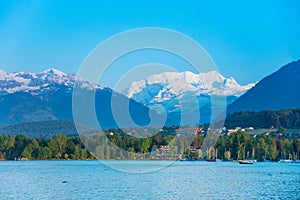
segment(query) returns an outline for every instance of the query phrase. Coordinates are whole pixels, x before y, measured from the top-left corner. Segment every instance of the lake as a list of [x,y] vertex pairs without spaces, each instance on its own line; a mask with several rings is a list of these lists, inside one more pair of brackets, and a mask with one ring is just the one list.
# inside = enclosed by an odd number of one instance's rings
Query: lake
[[[167,161],[108,161],[109,165],[105,165],[98,161],[0,161],[0,199],[300,199],[300,164],[286,163],[256,163],[253,165],[241,165],[237,163],[225,163],[219,162],[215,163],[203,162],[176,162],[166,167]],[[112,169],[116,166],[124,171],[131,169],[138,173],[128,173]],[[152,171],[157,168],[162,168],[161,170]],[[154,172],[142,173],[147,170]]]

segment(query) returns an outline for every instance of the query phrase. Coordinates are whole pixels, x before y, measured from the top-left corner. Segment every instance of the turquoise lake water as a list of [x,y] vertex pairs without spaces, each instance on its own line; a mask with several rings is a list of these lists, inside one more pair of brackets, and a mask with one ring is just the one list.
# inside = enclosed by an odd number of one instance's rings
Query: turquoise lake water
[[[300,164],[286,163],[256,163],[253,165],[241,165],[237,163],[231,163],[185,162],[176,162],[171,165],[164,167],[169,162],[163,161],[109,161],[109,166],[105,165],[98,161],[0,161],[0,199],[300,199]],[[111,166],[116,166],[120,169],[134,169],[137,173],[127,173],[112,169]],[[142,173],[146,169],[156,169],[163,168],[160,170],[148,173]]]

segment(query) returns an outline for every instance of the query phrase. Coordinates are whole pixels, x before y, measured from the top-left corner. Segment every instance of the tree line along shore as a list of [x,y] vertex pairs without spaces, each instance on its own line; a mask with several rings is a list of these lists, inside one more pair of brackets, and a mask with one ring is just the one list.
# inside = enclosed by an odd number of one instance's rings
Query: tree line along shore
[[210,146],[206,144],[205,149],[202,145],[205,137],[215,137],[214,133],[205,135],[199,134],[195,138],[193,134],[156,134],[150,137],[145,138],[133,137],[124,133],[120,130],[114,129],[101,134],[91,134],[79,137],[79,136],[68,137],[61,134],[55,136],[50,139],[36,138],[29,138],[22,135],[12,136],[0,136],[0,160],[35,160],[70,159],[74,160],[97,159],[171,159],[175,160],[180,158],[199,159],[210,159],[235,160],[249,158],[254,158],[259,161],[269,160],[272,161],[277,161],[281,159],[288,159],[299,160],[300,138],[282,138],[272,137],[266,134],[255,136],[249,134],[245,131],[238,131],[228,135],[217,136],[217,142]]

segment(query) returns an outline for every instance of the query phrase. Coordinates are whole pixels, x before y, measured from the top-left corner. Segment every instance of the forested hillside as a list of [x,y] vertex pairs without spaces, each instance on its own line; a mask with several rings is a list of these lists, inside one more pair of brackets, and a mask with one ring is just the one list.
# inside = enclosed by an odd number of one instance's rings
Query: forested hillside
[[248,111],[238,112],[228,115],[225,122],[225,126],[228,128],[241,127],[250,127],[250,126],[258,128],[269,128],[273,126],[276,127],[280,127],[294,129],[299,129],[300,127],[300,109],[285,109],[283,110],[273,111],[267,110],[269,111],[252,112]]
[[[61,134],[63,134],[67,136],[76,136],[78,135],[74,122],[70,121],[58,120],[53,120],[51,121],[44,121],[28,123],[23,123],[19,124],[0,127],[0,135],[5,135],[16,136],[21,134],[27,137],[32,138],[40,138],[49,139],[56,135]],[[79,128],[80,128],[82,132],[88,132],[92,130],[84,126],[80,126]]]

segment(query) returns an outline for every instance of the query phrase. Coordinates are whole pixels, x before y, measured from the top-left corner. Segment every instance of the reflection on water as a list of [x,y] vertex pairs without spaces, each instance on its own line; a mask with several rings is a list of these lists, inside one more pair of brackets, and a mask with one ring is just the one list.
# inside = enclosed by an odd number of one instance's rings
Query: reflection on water
[[[111,169],[97,161],[27,161],[23,162],[9,161],[0,161],[0,199],[113,199],[217,199],[300,199],[300,164],[272,163],[257,163],[253,165],[240,165],[236,163],[180,162],[176,162],[168,167],[156,172],[135,174],[125,173]],[[156,167],[165,165],[164,161],[109,161],[113,165],[119,165],[118,168],[126,168],[130,167],[143,170],[145,166]]]

